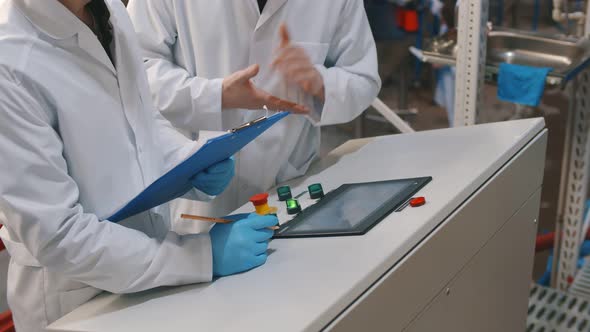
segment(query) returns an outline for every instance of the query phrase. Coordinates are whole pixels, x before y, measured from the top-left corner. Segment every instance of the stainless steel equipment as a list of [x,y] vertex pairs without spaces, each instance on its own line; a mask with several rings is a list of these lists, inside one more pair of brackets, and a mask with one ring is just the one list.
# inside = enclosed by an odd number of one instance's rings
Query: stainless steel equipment
[[[590,41],[562,36],[528,32],[510,29],[497,29],[488,31],[486,65],[486,78],[495,80],[501,62],[541,67],[549,67],[554,69],[547,77],[547,85],[564,85],[582,70],[590,64]],[[436,64],[455,65],[457,49],[457,35],[456,30],[451,30],[446,34],[428,41],[423,50],[412,49],[412,53],[422,61]]]

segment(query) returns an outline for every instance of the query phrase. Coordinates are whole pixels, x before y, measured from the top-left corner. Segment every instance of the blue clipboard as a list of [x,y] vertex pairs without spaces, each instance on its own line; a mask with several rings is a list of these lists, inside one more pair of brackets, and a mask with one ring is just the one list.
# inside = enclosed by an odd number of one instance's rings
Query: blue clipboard
[[191,180],[196,174],[217,163],[229,158],[273,125],[288,115],[288,112],[281,112],[268,117],[263,117],[238,127],[223,135],[209,140],[196,152],[150,185],[120,210],[106,220],[113,222],[118,222],[182,196],[193,188]]

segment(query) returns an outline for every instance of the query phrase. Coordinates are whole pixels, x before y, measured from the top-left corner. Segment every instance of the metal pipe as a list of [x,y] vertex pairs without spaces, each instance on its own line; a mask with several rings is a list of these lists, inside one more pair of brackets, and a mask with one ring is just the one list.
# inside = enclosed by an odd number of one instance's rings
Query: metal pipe
[[376,110],[396,128],[402,133],[411,133],[416,131],[412,128],[392,110],[384,103],[378,98],[376,98],[371,105]]
[[552,19],[557,22],[561,22],[561,0],[553,0],[553,6],[552,15]]
[[[584,30],[584,26],[586,19],[586,14],[582,12],[577,12],[569,13],[569,8],[568,1],[558,0],[553,0],[553,4],[552,19],[558,23],[562,22],[566,22],[566,34],[570,35],[569,30],[570,20],[575,20],[577,23],[577,29],[576,33],[578,36],[583,34]],[[562,6],[563,5],[564,9],[562,12]]]
[[578,79],[574,79],[569,88],[568,95],[568,99],[573,101],[569,103],[568,108],[565,132],[565,139],[563,143],[563,152],[559,188],[559,194],[558,199],[556,227],[555,233],[558,235],[555,240],[554,253],[554,259],[552,263],[551,280],[551,285],[554,289],[558,287],[557,278],[559,268],[558,265],[561,255],[562,232],[564,228],[566,199],[568,182],[568,169],[571,167],[570,162],[571,149],[569,148],[572,143],[574,128],[574,114],[576,109],[575,104],[575,93],[578,83]]
[[563,2],[564,4],[563,6],[565,14],[566,28],[566,35],[570,35],[569,31],[570,27],[570,20],[569,9],[568,0],[564,0]]

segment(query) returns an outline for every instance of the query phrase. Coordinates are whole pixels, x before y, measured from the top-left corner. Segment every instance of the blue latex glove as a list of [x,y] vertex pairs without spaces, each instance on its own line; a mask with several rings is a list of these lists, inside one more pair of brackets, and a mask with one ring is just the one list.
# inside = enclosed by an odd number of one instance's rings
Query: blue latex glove
[[230,275],[249,270],[264,264],[267,258],[268,243],[275,232],[265,228],[277,225],[278,221],[277,216],[262,216],[255,214],[243,214],[234,216],[225,217],[225,219],[238,220],[234,222],[226,224],[216,224],[210,231],[213,259],[213,275],[217,277]]
[[199,190],[209,195],[215,196],[220,194],[224,191],[231,181],[235,173],[234,161],[233,157],[216,164],[199,173],[191,180],[194,187]]

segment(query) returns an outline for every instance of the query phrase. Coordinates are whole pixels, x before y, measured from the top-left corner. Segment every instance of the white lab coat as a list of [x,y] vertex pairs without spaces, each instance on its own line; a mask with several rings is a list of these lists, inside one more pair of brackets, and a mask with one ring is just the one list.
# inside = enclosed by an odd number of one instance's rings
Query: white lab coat
[[[233,72],[253,64],[260,64],[261,71],[254,81],[257,86],[279,97],[305,104],[313,109],[315,117],[323,125],[349,122],[367,108],[376,97],[380,88],[375,45],[366,16],[362,0],[305,1],[301,0],[269,0],[261,15],[256,0],[225,0],[221,1],[201,0],[131,0],[128,9],[139,36],[153,98],[160,111],[177,127],[195,135],[199,130],[227,130],[266,113],[262,111],[234,110],[221,110],[221,93],[222,79]],[[274,126],[238,154],[236,176],[228,189],[211,203],[182,204],[177,208],[176,217],[182,212],[221,216],[233,210],[246,202],[251,195],[264,191],[276,184],[304,174],[313,160],[318,156],[320,141],[320,128],[314,127],[307,117],[292,115]],[[325,84],[325,104],[315,100],[293,85],[286,85],[279,75],[270,71],[274,51],[279,45],[278,27],[283,22],[287,23],[292,41],[305,49],[321,74]]]
[[0,0],[0,209],[7,215],[0,222],[5,225],[0,234],[11,256],[8,280],[9,303],[19,332],[36,332],[104,290],[116,293],[134,292],[164,285],[175,285],[212,280],[211,244],[208,234],[180,236],[169,231],[169,208],[165,205],[116,224],[103,220],[188,154],[197,144],[178,133],[153,107],[132,24],[120,0],[107,0],[115,35],[113,46],[114,66],[95,36],[88,28],[56,0]]

